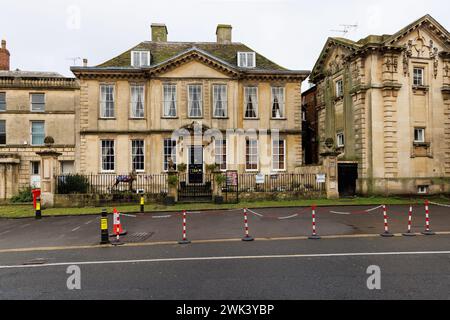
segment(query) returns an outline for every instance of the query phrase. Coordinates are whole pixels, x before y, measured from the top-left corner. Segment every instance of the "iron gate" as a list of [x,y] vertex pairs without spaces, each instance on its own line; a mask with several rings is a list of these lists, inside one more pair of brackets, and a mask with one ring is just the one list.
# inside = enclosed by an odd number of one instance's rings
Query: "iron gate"
[[190,183],[189,178],[189,174],[180,175],[178,193],[178,197],[180,202],[212,202],[212,174],[207,174],[203,175],[203,182],[199,183]]
[[233,203],[235,204],[239,203],[239,176],[238,171],[227,171],[226,174],[226,181],[225,185],[222,189],[223,194],[225,203]]

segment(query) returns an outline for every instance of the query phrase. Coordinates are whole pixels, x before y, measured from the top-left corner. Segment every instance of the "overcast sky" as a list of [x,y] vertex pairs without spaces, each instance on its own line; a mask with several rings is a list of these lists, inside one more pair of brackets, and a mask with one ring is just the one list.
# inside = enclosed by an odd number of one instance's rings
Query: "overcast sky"
[[118,0],[2,0],[0,15],[0,37],[7,40],[11,56],[11,68],[32,71],[56,71],[68,76],[73,76],[68,68],[72,65],[81,65],[81,60],[70,59],[80,57],[89,59],[89,65],[97,65],[123,52],[142,41],[151,40],[150,23],[166,23],[169,33],[169,41],[215,41],[215,31],[218,23],[233,24],[233,41],[244,43],[280,65],[297,70],[311,70],[328,36],[343,36],[334,30],[343,29],[342,24],[358,24],[358,28],[349,32],[346,37],[356,40],[369,34],[392,34],[425,14],[429,13],[445,27],[450,30],[450,3],[443,0],[410,0],[406,1],[388,0],[343,0],[339,1],[325,0],[193,0],[189,1],[167,0],[136,0],[132,1]]

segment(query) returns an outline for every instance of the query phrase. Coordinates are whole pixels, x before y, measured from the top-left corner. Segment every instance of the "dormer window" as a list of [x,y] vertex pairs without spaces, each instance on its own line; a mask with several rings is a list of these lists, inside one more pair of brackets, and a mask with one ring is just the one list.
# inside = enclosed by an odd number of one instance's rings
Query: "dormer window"
[[244,68],[255,68],[256,66],[256,57],[255,52],[238,52],[238,66]]
[[150,51],[132,51],[131,54],[131,65],[134,67],[138,67],[138,68],[142,67],[146,67],[150,66]]

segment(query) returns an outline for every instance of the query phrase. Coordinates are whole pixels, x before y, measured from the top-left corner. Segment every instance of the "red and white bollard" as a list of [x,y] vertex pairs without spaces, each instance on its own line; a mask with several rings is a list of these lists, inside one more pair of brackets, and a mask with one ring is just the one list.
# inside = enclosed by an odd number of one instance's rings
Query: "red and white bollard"
[[388,221],[387,208],[384,204],[383,206],[383,210],[384,222],[384,233],[381,234],[382,237],[393,237],[394,235],[389,232]]
[[187,212],[185,211],[183,211],[183,217],[182,240],[178,243],[184,245],[192,243],[187,239]]
[[429,202],[427,199],[425,202],[426,221],[426,224],[425,231],[421,234],[426,235],[435,235],[435,234],[432,230],[431,232],[430,224],[429,207]]
[[320,235],[319,237],[316,230],[316,207],[314,204],[312,207],[312,235],[307,239],[313,240],[317,240],[321,239]]
[[123,230],[120,219],[120,213],[116,210],[118,209],[114,209],[113,216],[113,230],[115,234],[116,238],[116,240],[111,243],[115,246],[121,245],[125,244],[124,243],[120,241],[120,235],[123,234]]
[[403,236],[415,236],[414,232],[413,234],[412,231],[412,215],[413,211],[412,204],[409,209],[408,218],[408,228],[406,233],[403,233]]
[[247,209],[244,209],[244,221],[245,235],[243,239],[241,240],[247,242],[254,241],[254,238],[250,236],[249,231],[248,218]]

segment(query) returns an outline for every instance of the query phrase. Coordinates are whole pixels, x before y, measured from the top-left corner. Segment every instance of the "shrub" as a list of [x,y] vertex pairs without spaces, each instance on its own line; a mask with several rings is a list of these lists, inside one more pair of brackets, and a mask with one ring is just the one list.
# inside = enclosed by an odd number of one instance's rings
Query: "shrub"
[[172,187],[176,187],[178,184],[179,179],[178,176],[174,175],[170,175],[168,178],[168,185]]
[[80,194],[84,194],[88,193],[89,183],[88,179],[84,176],[80,175],[67,175],[69,176],[64,176],[57,178],[59,179],[58,184],[58,193],[61,194],[72,194],[76,193]]
[[223,186],[226,182],[227,181],[227,177],[223,174],[218,174],[217,176],[216,174],[215,180],[216,182],[219,187]]
[[14,203],[28,203],[33,201],[32,188],[30,187],[28,187],[24,189],[20,191],[19,191],[18,195],[15,196],[11,198],[11,202]]

